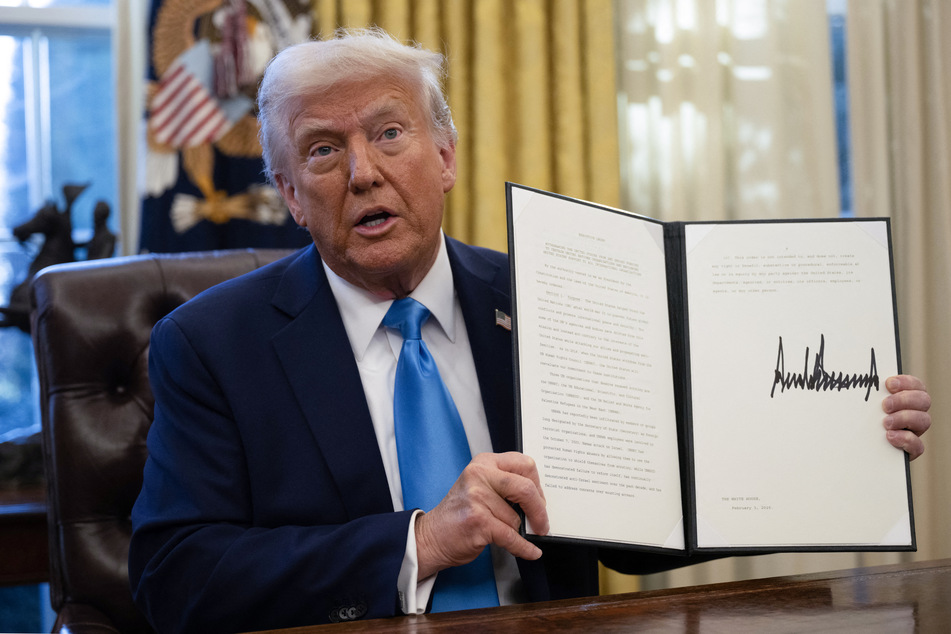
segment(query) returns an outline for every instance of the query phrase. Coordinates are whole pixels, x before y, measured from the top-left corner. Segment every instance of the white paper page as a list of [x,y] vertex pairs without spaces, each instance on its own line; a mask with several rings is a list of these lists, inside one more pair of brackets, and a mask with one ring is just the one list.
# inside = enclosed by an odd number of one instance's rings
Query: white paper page
[[657,223],[572,201],[512,187],[517,320],[523,448],[538,464],[553,536],[684,548],[676,424],[672,383],[662,227]]
[[763,223],[686,226],[690,350],[699,547],[874,545],[910,545],[911,537],[904,454],[885,441],[881,400],[886,396],[885,379],[897,373],[895,326],[885,221],[828,223]]

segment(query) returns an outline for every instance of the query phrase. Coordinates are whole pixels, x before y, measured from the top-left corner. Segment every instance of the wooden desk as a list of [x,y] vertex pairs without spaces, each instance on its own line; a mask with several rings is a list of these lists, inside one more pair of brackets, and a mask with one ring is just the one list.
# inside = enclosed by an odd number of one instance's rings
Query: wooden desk
[[0,491],[0,586],[40,583],[49,581],[48,535],[44,487],[39,486],[21,490],[11,490]]
[[520,634],[560,632],[648,632],[673,633],[696,632],[750,632],[776,634],[799,632],[852,632],[864,634],[951,631],[951,559],[938,561],[878,567],[617,595],[587,599],[542,603],[413,617],[405,617],[280,630],[280,634],[315,634],[326,632],[388,632],[516,632]]

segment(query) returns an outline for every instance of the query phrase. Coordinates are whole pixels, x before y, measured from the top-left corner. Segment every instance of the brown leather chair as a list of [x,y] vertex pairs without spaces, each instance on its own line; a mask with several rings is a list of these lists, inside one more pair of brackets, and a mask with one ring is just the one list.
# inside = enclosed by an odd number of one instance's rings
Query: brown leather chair
[[153,398],[146,374],[151,326],[161,317],[206,288],[259,267],[288,253],[280,250],[245,250],[162,255],[142,255],[52,266],[42,271],[33,281],[31,323],[40,384],[43,452],[48,488],[48,512],[51,603],[57,614],[54,632],[150,632],[149,626],[133,605],[127,572],[131,509],[141,487],[146,453],[146,436],[153,417]]

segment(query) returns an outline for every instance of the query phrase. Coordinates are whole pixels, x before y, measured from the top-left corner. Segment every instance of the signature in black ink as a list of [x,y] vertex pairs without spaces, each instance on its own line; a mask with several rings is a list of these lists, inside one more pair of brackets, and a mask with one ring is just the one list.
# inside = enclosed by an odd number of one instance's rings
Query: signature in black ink
[[770,397],[774,397],[775,389],[778,384],[781,388],[781,393],[790,388],[810,391],[843,390],[858,388],[866,388],[865,401],[868,401],[872,387],[879,391],[879,377],[877,370],[874,348],[871,348],[871,356],[869,372],[863,375],[855,374],[848,375],[841,373],[827,372],[824,367],[824,335],[821,335],[819,352],[815,357],[815,361],[811,373],[809,371],[809,347],[805,349],[803,372],[799,374],[785,372],[782,336],[779,340],[778,355]]

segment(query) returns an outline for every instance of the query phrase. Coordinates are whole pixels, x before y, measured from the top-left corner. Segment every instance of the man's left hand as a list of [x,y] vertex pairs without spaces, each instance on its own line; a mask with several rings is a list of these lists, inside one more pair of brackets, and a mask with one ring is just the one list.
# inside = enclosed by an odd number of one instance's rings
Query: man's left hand
[[931,427],[931,418],[928,412],[931,406],[931,399],[922,381],[916,377],[908,375],[898,375],[887,379],[885,385],[890,395],[883,399],[882,406],[886,414],[883,423],[886,430],[886,437],[890,444],[907,452],[912,461],[923,453],[924,445],[920,437]]

